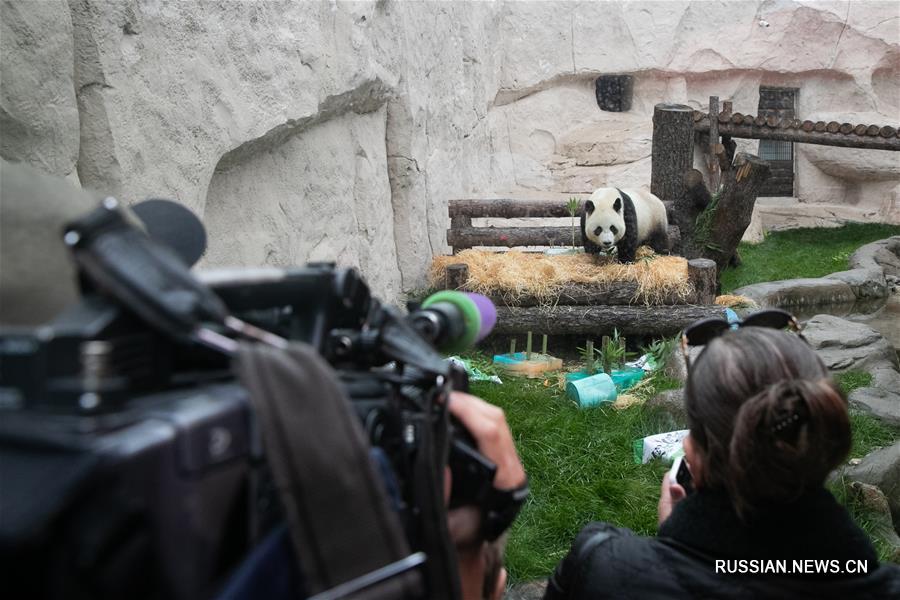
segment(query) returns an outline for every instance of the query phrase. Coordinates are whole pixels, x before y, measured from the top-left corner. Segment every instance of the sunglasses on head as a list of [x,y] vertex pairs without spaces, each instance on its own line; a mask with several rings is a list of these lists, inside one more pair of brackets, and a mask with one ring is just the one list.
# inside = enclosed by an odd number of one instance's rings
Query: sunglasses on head
[[751,314],[744,319],[733,323],[721,318],[707,318],[696,322],[684,330],[681,340],[681,345],[687,369],[690,370],[689,346],[702,346],[731,329],[746,327],[762,327],[779,330],[787,329],[796,333],[803,339],[800,326],[796,318],[786,311],[778,309],[768,309]]

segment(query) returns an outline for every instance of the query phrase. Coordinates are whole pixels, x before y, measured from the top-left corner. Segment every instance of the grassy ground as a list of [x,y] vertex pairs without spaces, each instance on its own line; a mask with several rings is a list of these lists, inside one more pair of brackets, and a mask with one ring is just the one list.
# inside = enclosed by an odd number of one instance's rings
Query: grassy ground
[[850,254],[862,245],[894,235],[900,235],[900,226],[876,224],[848,224],[839,228],[829,229],[800,229],[769,233],[763,243],[757,245],[741,244],[739,250],[743,263],[741,267],[726,270],[722,274],[722,293],[726,293],[739,287],[753,283],[803,277],[819,277],[848,268],[847,262]]
[[[565,554],[580,527],[592,520],[608,521],[646,535],[656,534],[656,507],[660,483],[668,466],[658,462],[645,465],[635,465],[632,455],[632,441],[645,436],[684,427],[666,413],[638,406],[621,410],[605,406],[582,411],[555,386],[555,379],[546,381],[506,378],[503,385],[475,383],[472,391],[504,409],[530,479],[532,496],[513,526],[507,551],[507,565],[513,581],[545,578]],[[900,439],[900,430],[889,427],[865,415],[853,414],[852,419],[854,434],[853,457],[862,457],[873,449]],[[660,390],[677,386],[677,382],[656,377],[642,395],[649,396]],[[851,374],[841,381],[847,387],[857,387],[866,384],[865,374]],[[869,517],[850,504],[858,523],[870,528]],[[839,498],[846,499],[846,489],[838,485],[833,489]],[[876,540],[879,550],[885,558],[890,549]]]

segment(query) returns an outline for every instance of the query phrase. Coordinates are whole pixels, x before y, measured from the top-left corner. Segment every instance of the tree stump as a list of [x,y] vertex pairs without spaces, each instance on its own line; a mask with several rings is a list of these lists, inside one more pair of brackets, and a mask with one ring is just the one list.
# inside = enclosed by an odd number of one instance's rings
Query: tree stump
[[704,258],[713,260],[716,264],[718,275],[728,265],[735,253],[743,233],[749,225],[756,199],[763,181],[769,174],[769,166],[767,162],[752,155],[740,153],[735,157],[733,167],[723,172],[721,193],[715,199],[705,185],[701,174],[695,169],[688,170],[683,177],[683,194],[674,205],[677,224],[681,233],[683,254],[687,259]]
[[724,185],[719,200],[707,208],[708,215],[703,219],[709,224],[708,231],[695,232],[695,246],[700,240],[704,242],[700,251],[700,257],[714,260],[719,274],[726,267],[734,254],[743,234],[750,223],[756,199],[763,183],[769,175],[770,169],[768,162],[753,155],[740,152],[735,158],[733,169],[724,176]]
[[684,105],[659,103],[655,106],[653,120],[651,179],[651,193],[665,201],[675,201],[682,195],[683,187],[682,179],[685,172],[693,167],[693,144],[694,136],[693,109]]
[[710,259],[700,258],[688,260],[688,278],[692,283],[695,290],[695,296],[694,303],[701,305],[709,305],[714,304],[716,295],[717,285],[717,274],[716,263]]
[[453,290],[458,290],[464,287],[468,279],[468,265],[464,263],[456,263],[447,266],[445,272],[445,283],[446,289]]

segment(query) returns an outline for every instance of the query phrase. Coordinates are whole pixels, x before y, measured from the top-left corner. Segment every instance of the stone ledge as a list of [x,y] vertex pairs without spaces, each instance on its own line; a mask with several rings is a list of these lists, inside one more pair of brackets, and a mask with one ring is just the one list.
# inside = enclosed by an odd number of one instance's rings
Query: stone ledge
[[820,278],[803,278],[753,284],[736,289],[732,293],[750,298],[761,306],[812,306],[822,304],[830,304],[853,303],[857,298],[852,287],[848,283],[835,279]]
[[867,244],[856,250],[850,257],[848,261],[851,269],[872,268],[881,270],[884,275],[900,277],[900,236],[893,236],[888,238]]

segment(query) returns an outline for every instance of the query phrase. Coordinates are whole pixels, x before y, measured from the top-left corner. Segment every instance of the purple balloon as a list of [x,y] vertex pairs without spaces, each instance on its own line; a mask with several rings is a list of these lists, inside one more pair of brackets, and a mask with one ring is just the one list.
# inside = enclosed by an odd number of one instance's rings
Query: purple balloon
[[497,313],[496,308],[490,299],[483,295],[475,293],[464,293],[473,301],[478,309],[481,319],[481,325],[476,339],[476,343],[481,341],[488,335],[495,325],[497,320]]

